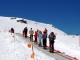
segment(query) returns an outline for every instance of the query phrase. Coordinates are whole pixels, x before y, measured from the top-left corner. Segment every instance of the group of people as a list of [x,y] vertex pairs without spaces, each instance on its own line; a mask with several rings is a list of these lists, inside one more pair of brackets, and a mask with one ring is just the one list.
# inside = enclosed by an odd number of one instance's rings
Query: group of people
[[[47,38],[49,38],[49,52],[54,53],[54,45],[56,37],[54,33],[55,32],[50,32],[49,36],[48,33],[48,32],[46,28],[45,28],[43,32],[39,30],[38,30],[34,32],[32,28],[29,30],[30,37],[29,35],[30,39],[30,41],[35,43],[36,45],[37,43],[40,48],[42,45],[43,49],[47,49]],[[27,38],[28,36],[27,37],[28,32],[28,28],[26,26],[23,30],[23,37]],[[14,28],[11,28],[10,32],[13,33],[14,33]],[[34,36],[34,41],[33,39]]]
[[[34,42],[33,41],[34,41],[35,44],[39,44],[38,45],[40,48],[42,45],[43,49],[47,49],[47,38],[49,38],[49,45],[50,49],[49,47],[49,52],[54,53],[54,44],[56,37],[54,33],[55,32],[51,32],[48,36],[48,32],[46,28],[45,28],[43,32],[39,30],[38,30],[34,32],[32,28],[29,30],[30,37],[30,41]],[[28,30],[26,26],[23,31],[23,35],[25,38],[28,37],[27,34]],[[33,40],[33,38],[34,36],[35,39]]]

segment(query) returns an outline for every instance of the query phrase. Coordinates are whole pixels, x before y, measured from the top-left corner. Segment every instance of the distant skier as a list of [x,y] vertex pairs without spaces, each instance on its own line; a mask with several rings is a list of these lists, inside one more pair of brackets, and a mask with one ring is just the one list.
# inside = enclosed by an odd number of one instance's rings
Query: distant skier
[[23,31],[23,35],[26,39],[27,35],[28,30],[26,26]]
[[38,34],[36,30],[34,34],[35,41],[34,41],[37,45],[37,38]]
[[14,28],[11,28],[11,33],[14,33]]
[[42,41],[42,33],[43,32],[39,31],[38,35],[38,39],[39,45],[38,43],[39,47],[42,46],[41,39]]
[[33,32],[32,27],[30,31],[29,30],[30,37],[30,41],[33,41],[33,37],[34,31]]
[[47,35],[47,31],[48,32],[46,28],[45,29],[43,32],[45,32]]
[[51,32],[49,35],[49,43],[50,49],[48,50],[52,53],[54,53],[54,43],[55,41],[54,40],[56,39],[56,35],[55,37],[54,32]]
[[47,36],[46,32],[43,32],[42,36],[43,40],[43,49],[46,49],[47,45],[46,46],[47,40]]

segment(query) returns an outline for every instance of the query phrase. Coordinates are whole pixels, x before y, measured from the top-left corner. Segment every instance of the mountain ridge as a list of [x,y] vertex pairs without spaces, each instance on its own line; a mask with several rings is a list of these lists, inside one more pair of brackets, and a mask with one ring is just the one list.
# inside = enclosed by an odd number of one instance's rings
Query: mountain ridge
[[[11,22],[12,20],[22,20],[23,19],[24,21],[27,21],[27,23],[26,26],[23,26],[26,27],[27,26],[30,29],[31,27],[29,27],[30,24],[35,24],[32,26],[33,29],[36,30],[38,29],[43,31],[44,29],[47,28],[47,30],[51,30],[49,31],[49,34],[51,31],[53,31],[58,34],[66,35],[66,33],[50,24],[42,23],[41,22],[37,22],[32,20],[24,19],[24,18],[18,18],[18,17],[4,17],[4,16],[0,16],[0,22],[1,20],[9,20],[9,22],[8,23]],[[57,30],[60,31],[60,33],[54,30]],[[43,27],[43,29],[40,29],[39,27]],[[11,18],[15,18],[15,19],[11,19]],[[36,29],[33,28],[36,27]],[[43,26],[45,26],[45,28]],[[20,23],[17,23],[20,24]],[[37,26],[40,25],[40,26]],[[15,23],[14,21],[13,21]],[[10,21],[11,20],[11,21]],[[24,24],[23,24],[24,25]],[[29,24],[29,25],[28,25]],[[12,26],[13,27],[13,26]],[[7,28],[7,27],[6,27]],[[14,27],[15,28],[15,27]]]

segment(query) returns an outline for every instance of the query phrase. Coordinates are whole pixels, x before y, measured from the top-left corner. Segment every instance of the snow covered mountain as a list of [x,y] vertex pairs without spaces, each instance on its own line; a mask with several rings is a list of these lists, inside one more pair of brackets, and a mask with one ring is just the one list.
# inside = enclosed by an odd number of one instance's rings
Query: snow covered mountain
[[[42,31],[46,28],[48,29],[48,33],[52,32],[50,31],[54,31],[54,32],[61,35],[62,33],[62,35],[67,34],[62,31],[56,28],[49,24],[42,23],[30,20],[24,19],[24,20],[28,22],[26,23],[16,22],[23,19],[24,18],[16,18],[16,19],[13,17],[0,17],[0,27],[4,27],[1,29],[0,28],[1,31],[5,30],[9,30],[12,26],[15,30],[15,32],[20,33],[22,33],[22,30],[25,29],[23,28],[27,26],[29,28],[27,29],[33,28],[34,31],[38,29]],[[19,32],[18,30],[19,28]],[[4,24],[3,25],[3,23],[4,23]]]
[[[0,32],[2,32],[9,31],[11,28],[12,26],[15,30],[15,33],[19,33],[22,34],[23,29],[26,27],[28,27],[28,30],[30,30],[30,28],[33,28],[34,32],[35,31],[38,29],[42,31],[43,31],[46,27],[48,31],[48,35],[52,30],[54,32],[57,38],[56,37],[55,48],[56,50],[60,50],[60,51],[65,53],[66,55],[70,55],[70,56],[78,58],[80,60],[80,53],[79,55],[80,51],[80,37],[78,36],[71,35],[67,35],[66,33],[62,31],[50,24],[47,24],[34,21],[26,19],[21,18],[9,17],[2,17],[1,15],[0,20]],[[49,45],[49,42],[46,44]],[[26,24],[25,22],[26,20]]]

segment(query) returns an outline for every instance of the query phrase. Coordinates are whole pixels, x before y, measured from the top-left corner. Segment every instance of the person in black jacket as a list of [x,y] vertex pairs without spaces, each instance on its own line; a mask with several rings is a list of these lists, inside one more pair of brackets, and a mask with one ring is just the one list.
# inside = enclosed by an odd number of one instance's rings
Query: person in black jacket
[[54,53],[54,42],[56,41],[54,41],[56,37],[54,34],[54,32],[51,32],[49,35],[49,45],[50,47],[49,52]]
[[27,34],[28,30],[26,26],[24,29],[24,33],[25,39],[27,36]]
[[11,33],[14,33],[14,28],[11,28]]

